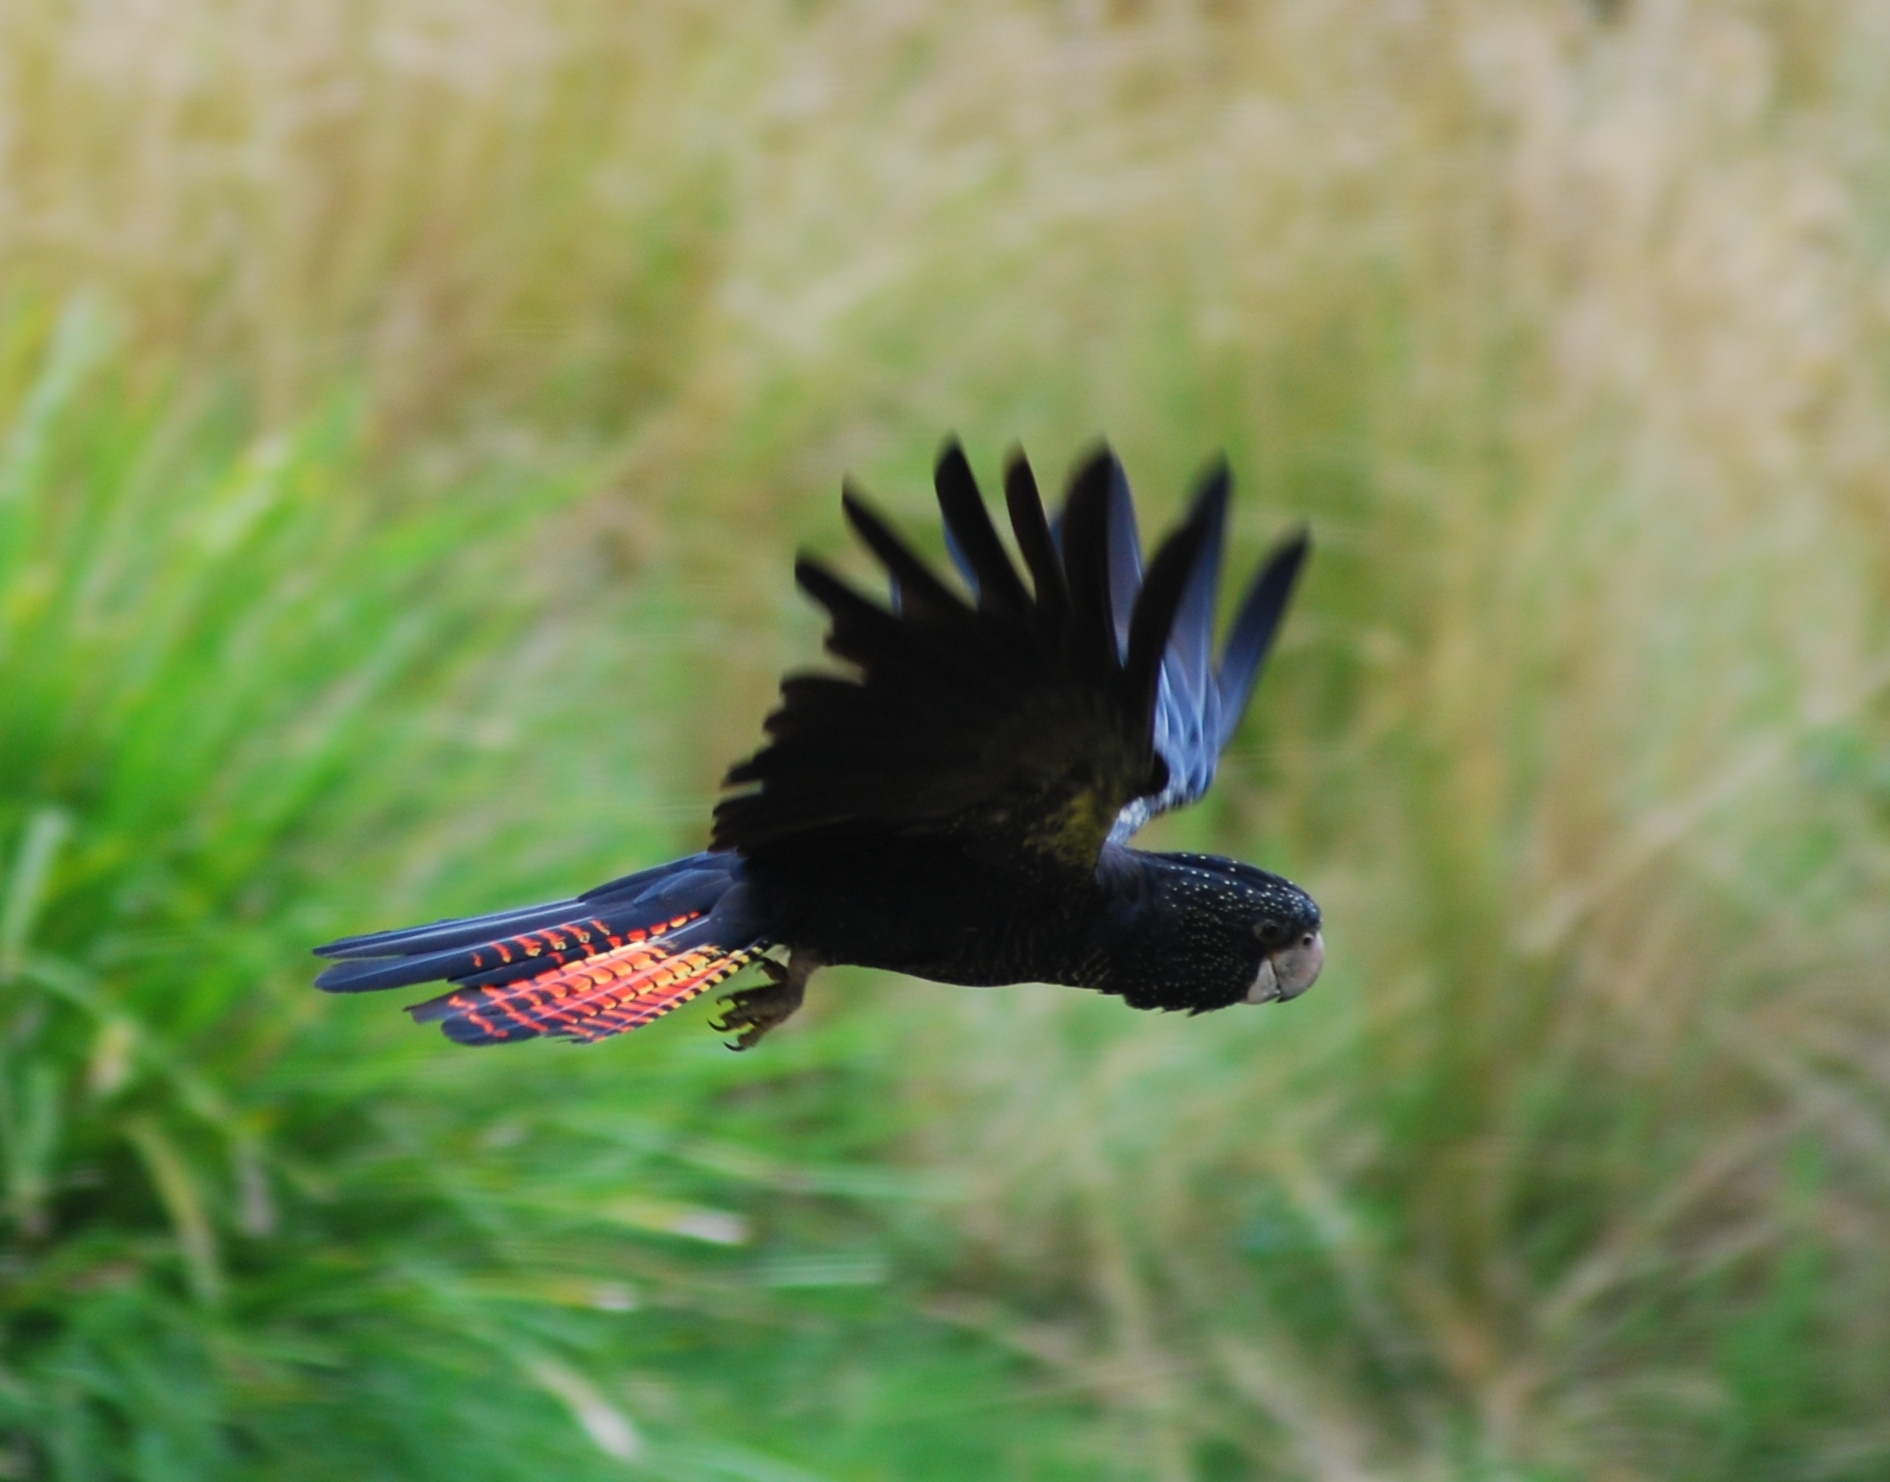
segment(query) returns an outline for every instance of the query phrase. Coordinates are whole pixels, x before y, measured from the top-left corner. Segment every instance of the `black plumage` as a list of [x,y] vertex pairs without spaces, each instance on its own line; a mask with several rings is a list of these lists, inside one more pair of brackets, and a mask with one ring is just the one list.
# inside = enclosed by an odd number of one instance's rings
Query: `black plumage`
[[808,974],[821,965],[852,962],[970,986],[1041,980],[1114,993],[1136,1008],[1204,1010],[1298,996],[1315,979],[1324,956],[1318,907],[1289,881],[1230,859],[1137,851],[1126,841],[1150,816],[1201,796],[1247,702],[1309,546],[1303,532],[1276,549],[1240,606],[1218,667],[1211,648],[1230,481],[1223,466],[1205,476],[1186,518],[1144,568],[1131,497],[1120,465],[1105,448],[1080,465],[1054,526],[1021,456],[1008,466],[1004,494],[1023,574],[1007,552],[961,451],[948,445],[935,472],[948,549],[971,594],[968,602],[913,553],[852,488],[842,499],[849,523],[892,578],[892,606],[877,605],[810,557],[796,563],[799,585],[832,616],[827,647],[851,672],[790,674],[762,750],[730,771],[708,850],[547,906],[340,941],[316,950],[340,960],[316,981],[330,991],[360,991],[444,980],[456,987],[413,1011],[466,1043],[555,1035],[589,1040],[643,1024],[758,961],[770,981],[729,995],[721,1023],[745,1048],[798,1007]]

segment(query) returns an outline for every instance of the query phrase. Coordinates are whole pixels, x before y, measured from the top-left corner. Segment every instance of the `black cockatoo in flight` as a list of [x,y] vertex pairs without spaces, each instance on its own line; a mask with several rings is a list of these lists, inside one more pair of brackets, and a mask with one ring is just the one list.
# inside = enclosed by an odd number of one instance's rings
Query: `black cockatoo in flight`
[[553,1036],[588,1042],[647,1024],[756,963],[766,980],[726,996],[718,1028],[745,1049],[798,1009],[810,972],[827,964],[864,964],[958,985],[1052,982],[1118,995],[1134,1008],[1199,1011],[1295,998],[1313,984],[1324,959],[1320,909],[1288,880],[1225,857],[1137,851],[1128,840],[1151,816],[1201,797],[1246,705],[1310,544],[1302,531],[1276,548],[1242,601],[1217,665],[1211,651],[1230,478],[1223,464],[1204,476],[1186,518],[1144,568],[1130,492],[1120,464],[1105,447],[1079,465],[1058,520],[1048,520],[1028,463],[1014,454],[1004,478],[1009,520],[1028,583],[1001,542],[961,449],[948,443],[934,476],[951,558],[969,589],[969,601],[916,556],[852,489],[842,496],[847,520],[892,578],[890,608],[871,601],[812,558],[796,563],[798,584],[832,616],[827,646],[852,672],[788,675],[763,749],[729,771],[709,849],[544,905],[339,940],[316,950],[335,961],[316,982],[333,993],[448,982],[452,990],[409,1009],[459,1043],[484,1044]]

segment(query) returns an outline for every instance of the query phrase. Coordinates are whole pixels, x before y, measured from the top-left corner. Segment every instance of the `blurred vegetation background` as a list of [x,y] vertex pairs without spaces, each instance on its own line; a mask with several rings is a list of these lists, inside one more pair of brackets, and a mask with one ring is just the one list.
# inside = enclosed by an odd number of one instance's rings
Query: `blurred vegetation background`
[[[19,0],[0,11],[0,1469],[12,1479],[1200,1479],[1871,1479],[1890,1471],[1890,10],[1865,0],[1134,0],[605,4],[603,0]],[[720,769],[754,745],[778,670],[814,658],[819,624],[790,588],[790,551],[843,547],[835,493],[848,470],[934,542],[926,474],[947,430],[988,474],[1014,439],[1051,470],[1106,433],[1160,519],[1216,449],[1236,468],[1240,570],[1291,520],[1311,520],[1320,548],[1283,645],[1211,799],[1160,837],[1264,860],[1323,901],[1333,960],[1317,992],[1292,1007],[1175,1023],[1061,989],[958,990],[837,972],[757,1055],[728,1056],[697,1010],[606,1046],[466,1053],[410,1026],[391,1001],[315,995],[308,946],[337,934],[552,896],[701,845]]]

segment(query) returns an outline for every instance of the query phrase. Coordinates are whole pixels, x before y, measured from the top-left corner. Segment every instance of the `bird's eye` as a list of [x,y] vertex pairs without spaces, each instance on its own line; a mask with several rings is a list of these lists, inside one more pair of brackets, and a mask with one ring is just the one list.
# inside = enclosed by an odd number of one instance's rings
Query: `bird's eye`
[[1313,945],[1314,939],[1313,935],[1309,933],[1302,937],[1300,945],[1305,948],[1309,948]]

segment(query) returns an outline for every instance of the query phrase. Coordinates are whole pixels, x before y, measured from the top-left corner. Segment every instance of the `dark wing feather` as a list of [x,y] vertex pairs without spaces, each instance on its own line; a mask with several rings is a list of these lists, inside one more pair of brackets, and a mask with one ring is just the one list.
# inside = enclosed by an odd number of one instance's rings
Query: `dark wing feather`
[[1213,664],[1213,642],[1230,480],[1224,464],[1218,464],[1202,479],[1194,501],[1195,517],[1203,521],[1207,533],[1188,578],[1163,665],[1162,685],[1156,713],[1156,745],[1170,767],[1170,783],[1151,806],[1151,812],[1164,812],[1202,796],[1212,783],[1222,745],[1219,690]]
[[1067,597],[1062,561],[1048,524],[1033,472],[1019,449],[1009,458],[1005,472],[1005,490],[1007,510],[1018,546],[1033,583],[1035,604],[1045,623],[1054,625],[1063,620]]
[[1070,630],[1075,660],[1099,675],[1121,661],[1110,591],[1110,520],[1115,508],[1110,496],[1110,476],[1116,462],[1106,448],[1097,451],[1078,470],[1067,496],[1059,531],[1072,615]]
[[955,441],[948,445],[938,462],[935,483],[949,550],[953,561],[970,586],[978,606],[1024,621],[1032,600],[996,531],[962,450]]
[[1275,548],[1241,604],[1218,668],[1213,663],[1213,638],[1231,478],[1224,463],[1218,462],[1205,473],[1197,489],[1188,524],[1203,530],[1162,657],[1154,727],[1156,749],[1167,765],[1170,780],[1158,795],[1130,800],[1112,828],[1111,839],[1123,843],[1154,815],[1186,805],[1204,795],[1213,781],[1220,756],[1239,724],[1311,543],[1303,529]]
[[1271,555],[1241,604],[1226,644],[1217,681],[1222,721],[1221,747],[1226,745],[1247,705],[1311,545],[1309,532],[1302,529],[1280,544]]
[[1108,495],[1110,507],[1108,564],[1111,604],[1118,643],[1126,655],[1131,624],[1143,578],[1143,562],[1132,495],[1125,473],[1117,461],[1110,458]]
[[1172,634],[1178,614],[1196,587],[1195,575],[1202,567],[1207,534],[1212,529],[1204,511],[1198,509],[1183,528],[1190,540],[1170,539],[1157,553],[1136,602],[1127,638],[1126,676],[1132,692],[1150,714],[1152,727],[1158,716],[1161,689],[1175,652]]
[[1160,791],[1167,773],[1152,744],[1160,658],[1205,530],[1198,521],[1184,526],[1161,548],[1119,637],[1110,553],[1121,548],[1119,472],[1106,452],[1088,461],[1074,480],[1058,550],[1027,464],[1014,458],[1005,479],[1012,528],[1033,582],[1027,591],[990,523],[961,454],[948,447],[936,473],[941,507],[956,558],[977,595],[975,608],[950,591],[858,497],[848,494],[847,516],[897,584],[899,610],[882,609],[811,559],[796,565],[801,586],[832,615],[828,650],[855,667],[858,676],[796,675],[783,682],[781,706],[766,723],[771,744],[728,774],[735,792],[717,808],[714,847],[752,855],[843,835],[858,840],[931,834],[956,836],[995,868],[1040,877],[1045,868],[1091,871],[1116,815],[1132,799]]

